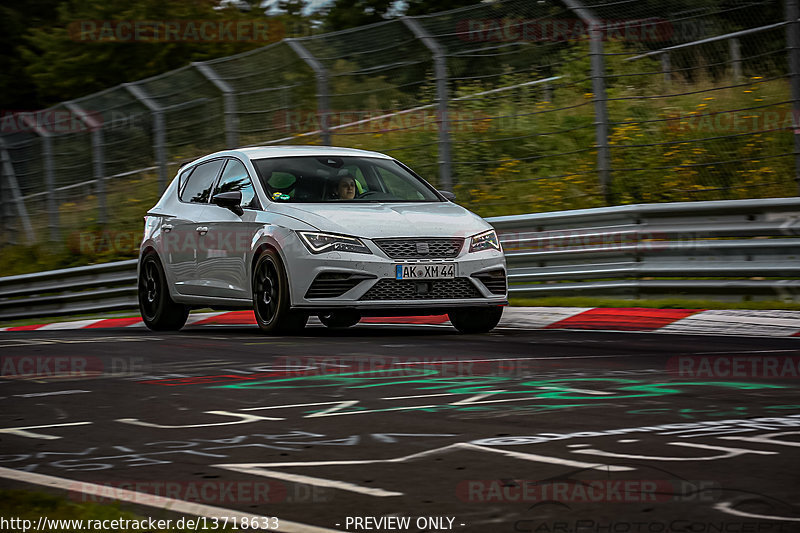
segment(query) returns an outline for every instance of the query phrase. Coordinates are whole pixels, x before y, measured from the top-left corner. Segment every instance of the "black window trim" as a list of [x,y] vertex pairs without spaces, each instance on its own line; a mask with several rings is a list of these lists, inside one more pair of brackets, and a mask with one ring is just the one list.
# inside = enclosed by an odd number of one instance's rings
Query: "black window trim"
[[[191,171],[186,180],[187,184],[196,169],[203,164],[209,163],[220,160],[224,160],[220,168],[212,183],[212,187],[211,191],[213,192],[215,186],[226,164],[227,156],[222,157],[218,157],[200,162],[196,164],[190,169]],[[181,196],[182,196],[184,186],[182,187],[179,186],[179,190],[177,192],[177,197],[179,202],[185,204],[193,204],[206,205],[210,204],[210,195],[208,201],[204,202],[189,202],[182,200]]]
[[242,206],[242,209],[262,211],[264,210],[258,197],[258,193],[255,187],[253,178],[249,174],[246,164],[240,159],[234,156],[224,156],[225,161],[220,171],[214,181],[212,188],[212,193],[209,199],[209,204],[214,191],[217,187],[228,164],[231,160],[235,160],[242,164],[253,188],[254,198],[257,202],[259,206],[258,208],[246,207]]

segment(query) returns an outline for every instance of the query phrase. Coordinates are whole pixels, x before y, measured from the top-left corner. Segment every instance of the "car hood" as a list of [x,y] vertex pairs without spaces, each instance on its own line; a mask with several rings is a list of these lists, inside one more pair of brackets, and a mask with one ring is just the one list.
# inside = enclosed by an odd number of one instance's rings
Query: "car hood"
[[381,203],[345,204],[274,204],[274,210],[304,221],[321,231],[344,234],[367,238],[402,237],[425,237],[448,236],[467,237],[491,228],[487,222],[466,209],[450,202],[426,202],[424,203]]

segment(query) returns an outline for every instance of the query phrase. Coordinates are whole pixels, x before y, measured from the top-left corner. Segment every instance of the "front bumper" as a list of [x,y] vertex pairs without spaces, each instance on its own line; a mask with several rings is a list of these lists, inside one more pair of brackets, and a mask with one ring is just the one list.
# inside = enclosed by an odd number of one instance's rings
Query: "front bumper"
[[[291,292],[292,308],[306,310],[356,309],[366,316],[373,313],[388,314],[439,314],[453,307],[507,305],[507,288],[505,259],[501,251],[492,250],[470,253],[466,251],[466,245],[455,258],[407,259],[391,259],[374,243],[366,239],[362,239],[373,254],[360,254],[340,252],[311,253],[300,243],[286,259]],[[455,278],[441,280],[395,280],[396,265],[407,265],[419,263],[452,263],[455,267]]]

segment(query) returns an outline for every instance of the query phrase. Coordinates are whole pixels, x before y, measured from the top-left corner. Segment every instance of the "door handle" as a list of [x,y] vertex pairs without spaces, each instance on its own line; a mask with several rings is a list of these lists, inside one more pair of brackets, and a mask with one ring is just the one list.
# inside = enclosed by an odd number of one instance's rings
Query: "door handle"
[[174,226],[171,224],[162,224],[162,226],[161,227],[164,232],[170,232],[173,228]]
[[208,227],[197,227],[196,230],[200,235],[205,235],[208,231]]

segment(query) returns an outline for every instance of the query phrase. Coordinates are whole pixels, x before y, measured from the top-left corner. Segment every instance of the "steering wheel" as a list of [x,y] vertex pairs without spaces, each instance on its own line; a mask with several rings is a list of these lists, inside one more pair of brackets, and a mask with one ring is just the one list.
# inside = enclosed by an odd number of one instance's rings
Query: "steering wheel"
[[355,196],[356,199],[365,198],[374,195],[378,193],[377,191],[366,191],[364,192],[359,194]]

